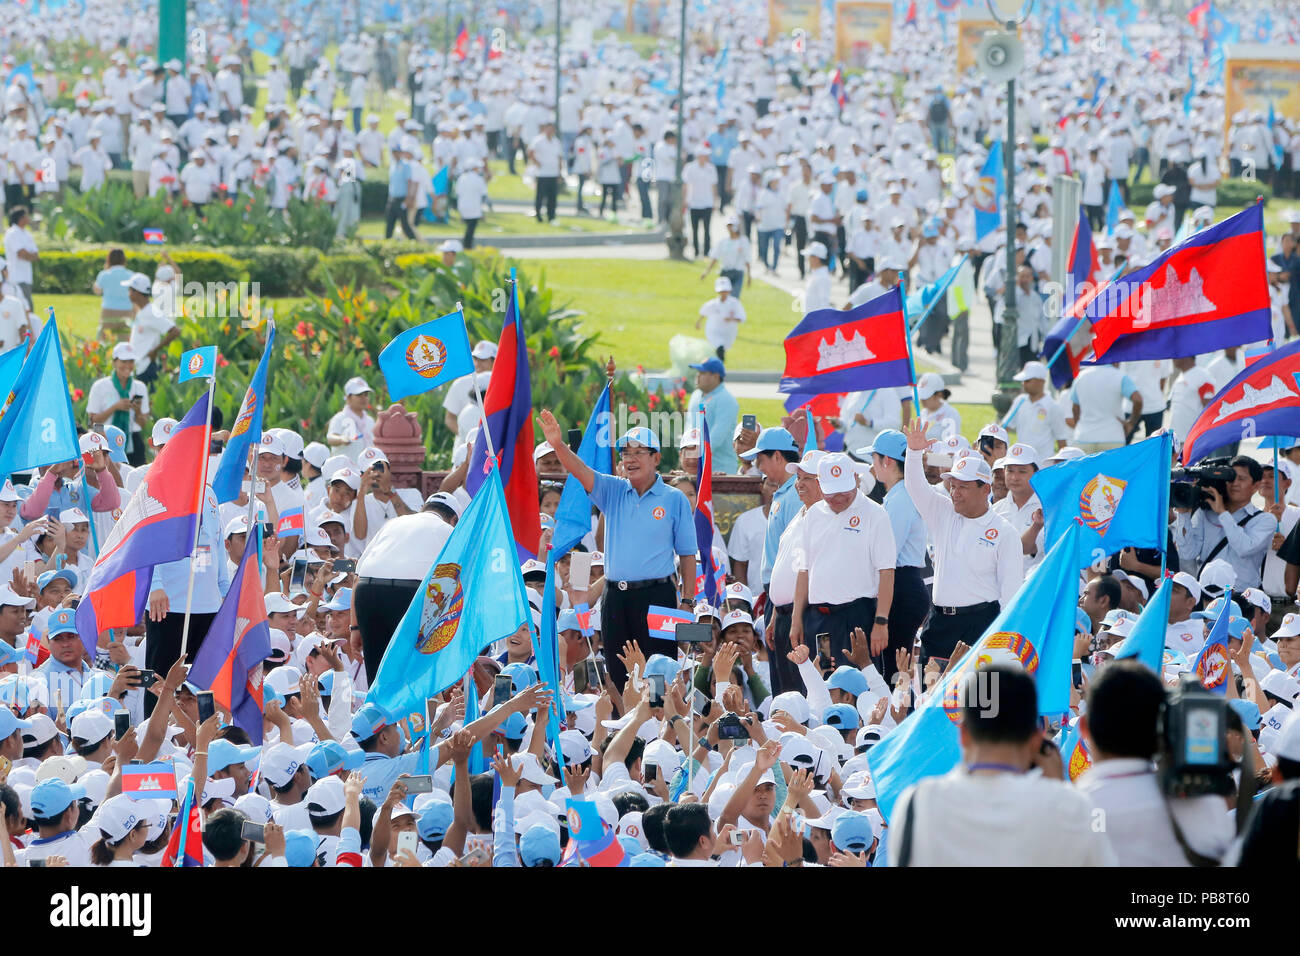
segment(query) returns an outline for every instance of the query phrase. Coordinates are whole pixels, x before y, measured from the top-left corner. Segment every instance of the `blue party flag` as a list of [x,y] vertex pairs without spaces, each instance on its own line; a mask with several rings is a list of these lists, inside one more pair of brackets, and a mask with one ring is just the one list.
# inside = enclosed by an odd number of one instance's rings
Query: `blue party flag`
[[474,372],[473,361],[463,311],[459,310],[432,320],[401,333],[381,351],[378,362],[387,384],[391,399],[395,401],[410,395],[422,393],[451,380]]
[[1003,164],[1003,145],[1001,141],[995,141],[990,149],[974,190],[974,209],[976,237],[979,241],[1002,225],[1002,202],[1005,191]]
[[263,354],[253,375],[238,412],[230,428],[230,437],[210,483],[219,503],[226,503],[234,500],[239,496],[251,446],[261,441],[269,360],[271,356],[275,337],[275,325],[268,324],[267,339]]
[[186,352],[181,357],[180,368],[178,382],[183,382],[196,378],[213,378],[216,373],[216,367],[217,345],[194,348]]
[[1117,181],[1112,179],[1110,183],[1106,216],[1106,234],[1112,237],[1118,224],[1123,204],[1122,195]]
[[1218,615],[1202,648],[1195,660],[1192,669],[1205,688],[1218,695],[1226,696],[1228,682],[1232,677],[1228,643],[1230,623],[1235,606],[1232,601],[1232,592],[1230,588],[1221,605]]
[[1161,582],[1155,593],[1144,608],[1128,637],[1114,651],[1114,658],[1119,659],[1136,658],[1158,675],[1162,675],[1164,650],[1169,619],[1171,592],[1174,580],[1168,575]]
[[0,413],[0,480],[12,473],[78,459],[80,451],[57,325],[51,310],[51,316],[19,371]]
[[910,786],[927,777],[945,774],[954,768],[961,758],[958,729],[963,707],[963,684],[981,662],[1021,664],[1037,683],[1039,714],[1056,716],[1069,710],[1070,676],[1077,608],[1079,524],[1074,522],[970,651],[944,676],[915,711],[868,753],[868,764],[875,784],[879,809],[888,820],[898,797]]
[[[555,527],[552,536],[552,549],[559,558],[576,546],[591,530],[591,499],[576,477],[569,475],[566,479],[560,502],[554,515]],[[613,474],[613,422],[610,410],[609,384],[608,383],[596,402],[577,452],[577,457],[599,474]]]
[[20,344],[0,354],[0,396],[8,396],[14,385],[25,360],[27,352],[25,344]]
[[424,710],[426,701],[461,679],[484,647],[515,632],[530,616],[498,471],[493,467],[443,546],[388,644],[366,699],[394,714],[403,715]]
[[1034,474],[1030,482],[1043,505],[1045,545],[1049,548],[1081,519],[1079,558],[1085,565],[1129,547],[1166,548],[1168,503],[1173,436],[1165,432],[1134,444],[1064,462]]

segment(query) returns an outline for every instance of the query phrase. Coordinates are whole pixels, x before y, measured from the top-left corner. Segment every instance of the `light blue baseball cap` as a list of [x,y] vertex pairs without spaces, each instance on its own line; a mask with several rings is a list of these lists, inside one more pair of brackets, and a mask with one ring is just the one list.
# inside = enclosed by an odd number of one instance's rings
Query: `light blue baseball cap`
[[617,442],[617,449],[621,451],[630,443],[635,443],[656,452],[661,450],[659,439],[652,430],[644,426],[629,429]]
[[255,759],[260,754],[260,748],[255,746],[246,747],[237,745],[228,740],[220,739],[210,742],[208,754],[208,770],[209,774],[225,769],[237,763],[244,763]]
[[823,723],[840,731],[857,729],[859,725],[859,715],[857,710],[854,706],[847,704],[833,704],[823,712]]
[[519,845],[520,856],[525,867],[532,867],[547,859],[554,865],[559,863],[561,852],[559,834],[547,826],[539,824],[531,827],[522,835]]
[[437,800],[431,802],[420,811],[417,820],[417,830],[421,838],[425,840],[438,840],[443,839],[453,820],[453,805],[449,802]]
[[76,801],[86,797],[86,791],[82,785],[65,783],[62,779],[56,777],[44,780],[36,784],[30,795],[31,808],[35,816],[42,819],[50,819],[64,812]]
[[864,852],[870,848],[874,839],[873,827],[867,814],[860,811],[844,811],[837,816],[832,827],[831,837],[835,847],[843,851],[855,853]]
[[351,732],[359,741],[363,742],[370,739],[389,725],[396,723],[395,719],[381,706],[372,702],[367,702],[358,709],[353,718],[351,725]]
[[799,451],[790,432],[783,427],[771,427],[761,432],[754,448],[738,456],[747,461],[753,460],[761,452],[788,451],[798,455]]
[[869,689],[866,677],[856,668],[846,665],[839,665],[828,680],[828,689],[838,689],[856,697],[860,696]]
[[557,623],[557,631],[574,630],[580,630],[580,626],[578,620],[576,611],[570,608],[559,612]]
[[74,608],[60,608],[51,615],[48,621],[48,633],[51,638],[59,634],[70,633],[77,633]]
[[314,833],[310,833],[304,830],[290,830],[285,832],[285,856],[288,866],[304,868],[312,866],[316,859],[319,839]]
[[128,459],[125,451],[126,435],[122,429],[114,425],[109,424],[104,426],[104,434],[108,448],[109,459],[119,463],[126,463]]
[[336,741],[328,740],[316,744],[308,754],[306,763],[313,781],[320,779],[340,770],[357,770],[364,763],[365,753],[359,750],[349,750]]
[[31,722],[19,719],[15,713],[6,706],[0,706],[0,740],[7,739],[19,730],[26,730],[31,728]]
[[877,434],[871,446],[856,453],[858,457],[865,458],[874,453],[899,461],[904,461],[906,457],[907,445],[907,439],[900,431],[893,429],[885,429]]

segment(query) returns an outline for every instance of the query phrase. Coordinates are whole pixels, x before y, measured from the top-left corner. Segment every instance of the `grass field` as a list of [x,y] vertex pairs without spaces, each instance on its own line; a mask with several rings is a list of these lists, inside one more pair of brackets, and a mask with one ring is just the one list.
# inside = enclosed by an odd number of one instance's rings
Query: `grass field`
[[[95,336],[99,318],[101,298],[96,295],[68,295],[36,294],[35,304],[40,314],[44,315],[44,308],[54,307],[60,331],[65,336],[89,339]],[[265,299],[272,306],[277,316],[282,316],[306,299],[300,298]],[[213,341],[219,341],[214,333]]]
[[[476,244],[491,245],[492,236],[536,236],[541,241],[558,233],[621,233],[633,231],[638,227],[605,220],[597,217],[557,215],[555,223],[550,225],[537,222],[532,216],[523,212],[488,212],[480,223],[475,235]],[[464,226],[458,215],[453,214],[448,222],[439,224],[424,221],[418,225],[417,231],[421,237],[461,237],[464,232]],[[375,217],[362,220],[358,228],[358,237],[364,239],[382,239],[384,235],[384,219]],[[399,238],[401,234],[399,225],[393,234]]]
[[[648,369],[663,369],[669,366],[669,341],[675,334],[703,339],[703,332],[694,328],[700,306],[713,297],[713,275],[701,282],[701,267],[687,262],[575,258],[539,261],[536,268],[555,292],[555,302],[567,304],[583,312],[583,331],[598,333],[602,341],[627,363],[639,364]],[[799,317],[792,309],[790,296],[760,281],[745,288],[741,300],[747,313],[735,346],[728,354],[727,364],[732,368],[762,370],[783,368],[784,360],[782,341]]]
[[[958,403],[953,405],[962,417],[962,434],[974,444],[982,427],[997,418],[992,404],[976,404]],[[740,414],[754,414],[763,427],[779,425],[782,417],[786,414],[782,401],[775,399],[753,399],[739,398]]]

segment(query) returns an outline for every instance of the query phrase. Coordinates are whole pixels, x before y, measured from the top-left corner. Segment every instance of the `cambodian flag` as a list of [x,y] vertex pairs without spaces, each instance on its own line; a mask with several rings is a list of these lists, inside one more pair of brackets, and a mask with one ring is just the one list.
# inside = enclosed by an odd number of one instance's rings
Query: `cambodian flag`
[[1082,319],[1082,311],[1097,293],[1100,287],[1099,264],[1090,224],[1081,205],[1069,254],[1062,304],[1064,313],[1045,339],[1042,355],[1051,362],[1050,371],[1053,383],[1058,388],[1062,388],[1078,375],[1082,361],[1091,354],[1091,324]]
[[144,244],[159,245],[165,244],[165,235],[164,230],[153,228],[145,228],[142,232]]
[[204,393],[176,427],[105,541],[86,582],[85,597],[76,609],[77,629],[92,656],[96,651],[99,634],[112,628],[135,626],[145,610],[154,566],[189,556],[194,543],[195,529],[203,503],[203,477],[208,448],[208,392]]
[[647,625],[650,636],[661,639],[676,640],[676,624],[681,623],[693,623],[693,615],[680,610],[653,605],[648,608],[647,615]]
[[458,30],[453,47],[453,51],[458,59],[463,61],[467,58],[469,46],[469,34],[465,23],[462,18],[458,24]]
[[846,98],[842,70],[837,67],[836,71],[832,76],[830,86],[830,94],[841,111],[846,103]]
[[714,511],[711,486],[712,457],[707,419],[701,403],[700,412],[702,453],[697,468],[697,492],[694,519],[701,564],[696,582],[702,587],[702,592],[710,605],[717,606],[719,568],[716,564],[713,552]]
[[167,760],[141,764],[130,764],[122,768],[121,781],[121,792],[134,799],[162,799],[175,800],[178,795],[173,765]]
[[305,521],[304,508],[300,506],[295,508],[287,509],[280,515],[276,527],[276,538],[301,537],[305,534]]
[[1182,459],[1184,465],[1192,464],[1221,446],[1247,438],[1281,435],[1300,435],[1300,341],[1296,341],[1275,350],[1250,364],[1221,390],[1202,411],[1189,430],[1184,443]]
[[872,388],[906,385],[912,383],[901,286],[847,311],[821,309],[807,314],[785,339],[786,367],[779,388],[780,392],[810,395],[866,390]]
[[1146,359],[1185,357],[1267,339],[1271,336],[1271,316],[1264,250],[1263,207],[1258,203],[1173,247],[1148,265],[1108,284],[1087,304],[1082,316],[1092,324],[1092,342],[1097,365]]
[[[517,300],[517,283],[512,282],[511,297],[487,392],[483,400],[483,411],[492,449],[498,458],[500,475],[508,510],[509,522],[521,561],[536,557],[541,533],[538,483],[533,455],[534,437],[531,386],[526,342]],[[484,483],[487,471],[488,442],[481,433],[474,445],[474,455],[466,480],[466,489],[472,497]]]
[[186,795],[180,806],[176,822],[160,865],[164,867],[203,867],[202,824],[199,808],[194,799],[195,784],[192,777],[188,784]]
[[241,559],[222,604],[213,619],[199,649],[187,679],[197,687],[212,690],[215,701],[232,716],[233,723],[247,732],[253,744],[260,746],[263,739],[262,663],[271,651],[256,536],[249,536]]

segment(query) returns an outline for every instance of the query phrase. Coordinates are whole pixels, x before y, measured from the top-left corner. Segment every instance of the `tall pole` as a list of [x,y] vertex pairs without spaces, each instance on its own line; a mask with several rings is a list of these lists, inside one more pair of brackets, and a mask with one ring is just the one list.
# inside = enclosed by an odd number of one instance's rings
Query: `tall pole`
[[669,218],[670,234],[667,241],[670,259],[684,261],[685,237],[682,205],[683,189],[682,177],[683,165],[684,70],[686,50],[687,1],[680,0],[679,65],[677,100],[676,150],[674,179],[670,195],[670,207]]
[[[556,0],[555,50],[555,127],[557,140],[563,142],[560,118],[561,74],[562,76],[561,61],[562,27],[562,0]],[[563,170],[565,157],[561,158],[561,169]]]
[[[1004,315],[999,339],[1000,345],[998,367],[999,388],[1003,390],[1018,390],[1013,380],[1019,369],[1019,358],[1016,299],[1016,265],[1015,232],[1017,213],[1014,184],[1015,150],[1015,79],[1007,81],[1007,125],[1004,146],[1006,276],[1004,294]],[[1008,22],[1008,31],[1015,31],[1015,22]]]

